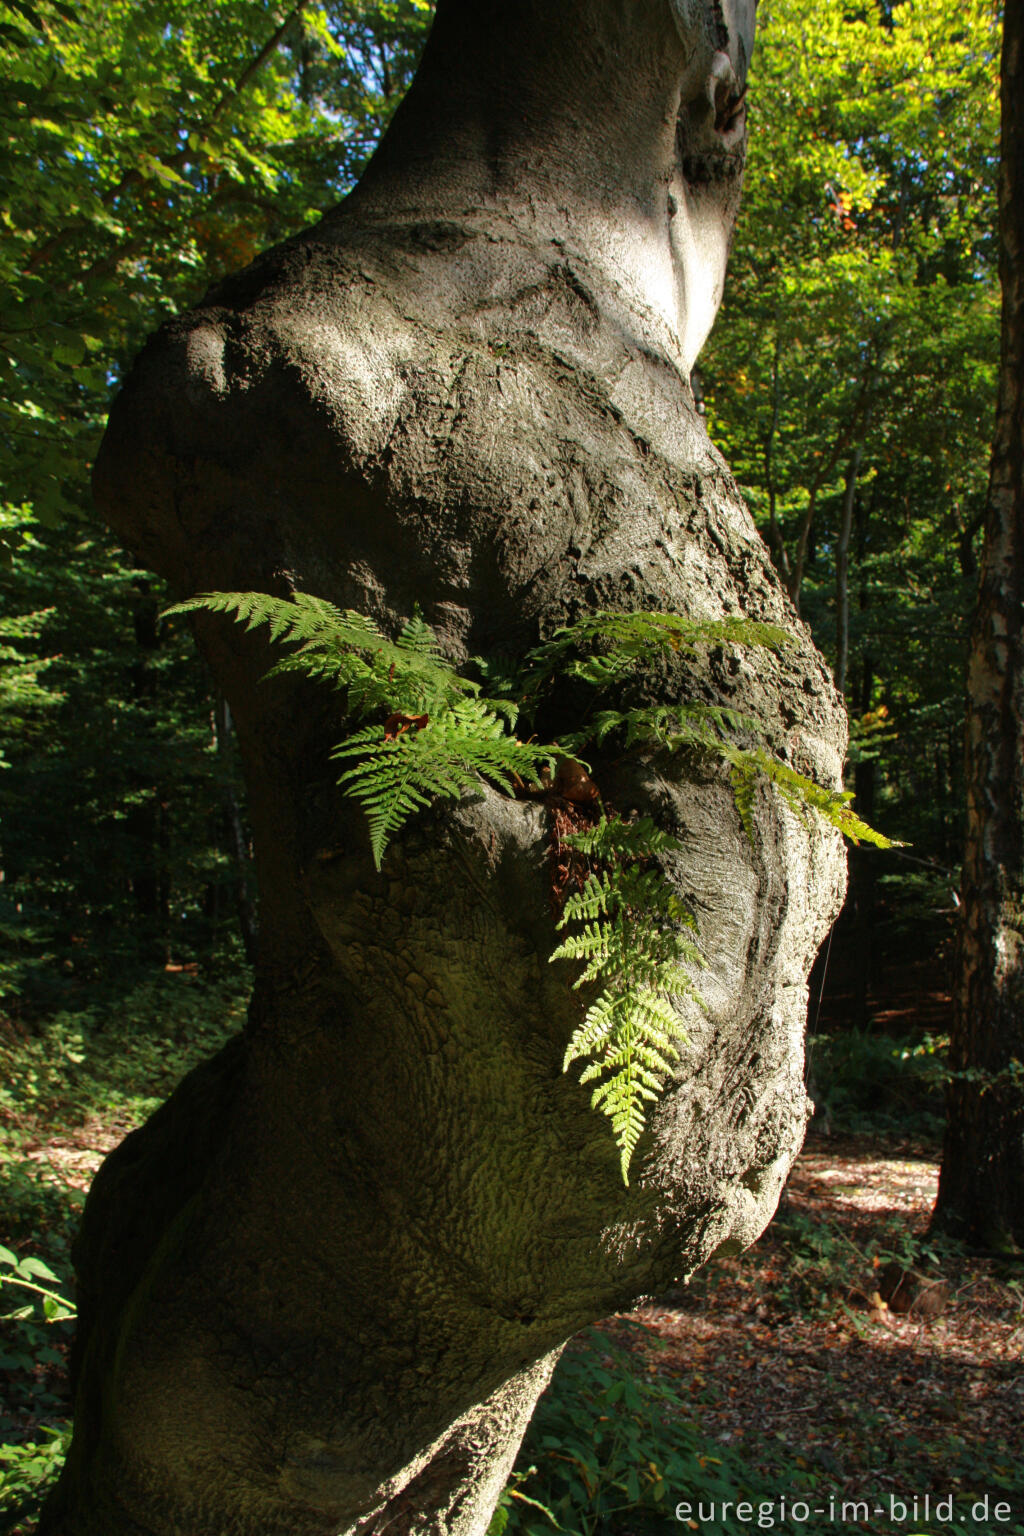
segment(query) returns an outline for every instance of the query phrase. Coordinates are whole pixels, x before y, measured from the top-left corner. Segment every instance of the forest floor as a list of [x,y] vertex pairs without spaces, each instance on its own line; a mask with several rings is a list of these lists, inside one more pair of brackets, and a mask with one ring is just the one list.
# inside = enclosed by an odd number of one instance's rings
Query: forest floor
[[[775,1219],[759,1242],[741,1256],[712,1262],[687,1286],[584,1334],[570,1347],[528,1434],[506,1507],[508,1536],[550,1536],[553,1512],[564,1536],[645,1536],[690,1528],[711,1536],[763,1529],[822,1536],[864,1529],[876,1536],[1024,1534],[1024,1264],[976,1258],[926,1235],[938,1176],[932,1104],[939,1081],[933,1048],[849,1028],[811,1040],[822,1122],[845,1133],[811,1136],[792,1173]],[[96,1034],[63,1023],[40,1035],[0,1031],[0,1245],[2,1312],[26,1298],[11,1278],[11,1261],[44,1262],[68,1294],[69,1244],[88,1185],[103,1156],[148,1114],[185,1068],[239,1021],[245,998],[210,994],[207,1036],[196,1029],[197,982],[174,977]],[[69,1411],[65,1365],[71,1321],[46,1322],[37,1303],[31,1317],[0,1322],[0,1536],[29,1536],[35,1504],[62,1457]],[[676,1515],[676,1506],[709,1495],[768,1500],[769,1513],[733,1511]]]
[[[698,1427],[710,1460],[742,1461],[754,1497],[761,1477],[780,1530],[869,1530],[873,1532],[1024,1531],[1024,1475],[1021,1464],[1024,1401],[1024,1274],[1018,1266],[972,1258],[929,1243],[925,1233],[939,1174],[933,1153],[916,1145],[879,1146],[877,1136],[813,1138],[795,1166],[773,1225],[747,1254],[713,1262],[686,1287],[602,1326],[603,1334],[628,1352],[636,1372],[657,1383]],[[45,1181],[84,1191],[102,1157],[130,1127],[98,1118],[27,1144],[23,1154]],[[672,1487],[665,1503],[665,1526],[703,1531],[757,1529],[756,1509],[749,1522],[701,1519],[697,1505],[681,1523],[669,1515],[690,1490]],[[908,1267],[921,1276],[921,1289],[908,1311],[881,1299],[896,1274]],[[780,1486],[807,1504],[811,1519],[790,1524],[778,1508]],[[842,1504],[869,1503],[868,1519],[838,1518]],[[941,1498],[955,1501],[952,1521],[935,1520],[932,1512]],[[989,1517],[977,1521],[971,1511],[987,1496]],[[49,1387],[59,1392],[61,1373],[50,1366]],[[629,1534],[628,1522],[593,1527]],[[636,1529],[651,1530],[649,1514]]]
[[[715,1261],[687,1286],[641,1308],[634,1316],[643,1332],[614,1318],[604,1325],[642,1369],[672,1382],[680,1400],[688,1400],[708,1442],[740,1452],[747,1466],[776,1482],[794,1467],[807,1474],[800,1496],[811,1504],[810,1528],[826,1529],[812,1514],[868,1501],[868,1522],[837,1522],[849,1529],[933,1531],[948,1528],[933,1512],[939,1499],[953,1499],[952,1529],[1024,1531],[1024,1266],[967,1256],[953,1246],[929,1242],[926,1231],[937,1188],[938,1167],[933,1150],[913,1145],[880,1145],[876,1135],[811,1138],[790,1176],[777,1216],[759,1243],[738,1258]],[[988,1516],[972,1507],[988,1494]]]

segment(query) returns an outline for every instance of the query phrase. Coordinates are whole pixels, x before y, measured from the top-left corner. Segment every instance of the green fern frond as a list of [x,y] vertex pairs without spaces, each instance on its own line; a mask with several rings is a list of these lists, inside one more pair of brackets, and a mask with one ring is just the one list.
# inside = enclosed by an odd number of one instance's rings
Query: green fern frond
[[565,843],[600,865],[566,901],[559,927],[569,931],[550,958],[571,960],[581,967],[573,988],[594,987],[598,992],[567,1046],[562,1069],[583,1061],[582,1083],[596,1083],[590,1102],[610,1119],[619,1151],[623,1180],[628,1184],[629,1164],[645,1122],[645,1106],[659,1097],[685,1035],[670,998],[696,993],[686,965],[699,966],[702,957],[684,929],[694,923],[663,872],[650,864],[654,854],[679,851],[680,841],[645,817],[633,822],[603,817],[594,826],[566,836]]
[[729,758],[729,777],[735,806],[744,832],[751,846],[756,848],[756,835],[754,823],[754,806],[757,792],[758,776],[749,754],[739,754]]
[[[566,1071],[576,1061],[592,1057],[617,1032],[624,1009],[628,1009],[628,1003],[621,995],[610,991],[604,991],[587,1010],[583,1022],[573,1034],[564,1054],[562,1070]],[[580,1082],[589,1081],[603,1070],[599,1062],[592,1062],[581,1075]]]
[[753,845],[755,838],[753,807],[758,780],[765,779],[774,784],[791,810],[804,820],[810,810],[856,844],[863,841],[883,849],[904,845],[886,837],[863,821],[853,810],[851,792],[829,790],[759,748],[745,749],[727,747],[722,752],[729,764],[734,797],[745,832]]
[[703,646],[709,647],[727,644],[779,648],[790,642],[790,637],[778,627],[737,617],[714,620],[694,620],[676,614],[645,611],[622,613],[599,611],[557,631],[551,639],[530,653],[526,663],[536,686],[555,673],[577,677],[600,689],[618,681],[640,663],[669,652],[690,656]]
[[593,1090],[592,1104],[608,1103],[619,1097],[614,1074],[628,1071],[631,1089],[650,1102],[656,1100],[664,1088],[664,1081],[671,1069],[668,1063],[649,1048],[642,1057],[633,1041],[621,1043],[617,1050],[609,1052],[600,1064],[603,1070],[610,1074]]
[[666,880],[660,869],[645,869],[633,864],[627,864],[618,871],[615,888],[616,904],[621,907],[643,911],[649,920],[656,916],[668,922],[680,923],[693,927],[694,917],[680,900],[674,889]]
[[[596,958],[603,965],[607,955],[608,944],[606,927],[586,922],[580,932],[568,936],[550,955],[549,960],[562,959],[591,961]],[[567,902],[560,927],[564,927],[566,922],[575,920],[575,914]],[[574,988],[582,985],[586,978],[581,976],[574,984]]]
[[[677,1039],[682,1039],[677,1014],[667,1001],[663,993],[639,989],[635,1006],[643,1024],[645,1036],[652,1050],[659,1049],[675,1060],[680,1056],[675,1044]],[[664,979],[672,988],[672,995],[683,995],[683,983],[688,991],[693,989],[688,977],[682,976],[679,981],[673,982],[668,976]]]
[[435,634],[423,619],[417,607],[403,626],[397,642],[397,647],[414,655],[429,657],[437,664],[444,666]]
[[672,752],[694,747],[714,750],[720,741],[743,730],[756,732],[757,724],[753,719],[727,707],[692,702],[633,708],[627,711],[603,710],[598,712],[579,731],[561,736],[560,742],[568,752],[579,752],[591,744],[601,747],[612,734],[618,736],[625,750],[638,744]]
[[270,626],[270,640],[300,642],[321,639],[326,634],[334,635],[341,631],[351,632],[353,638],[347,642],[362,647],[383,643],[383,636],[371,620],[359,614],[341,611],[325,600],[298,591],[290,599],[280,599],[263,592],[218,592],[197,595],[165,610],[164,617],[200,611],[228,614],[249,631],[265,625]]
[[267,625],[271,641],[293,644],[298,648],[268,671],[267,678],[296,672],[347,691],[347,712],[358,717],[379,708],[410,713],[436,712],[457,700],[479,693],[479,684],[462,677],[441,657],[433,632],[416,613],[405,625],[397,641],[388,641],[373,620],[353,610],[342,610],[323,600],[298,591],[291,599],[279,599],[264,593],[213,592],[195,597],[166,610],[169,615],[202,611],[228,614],[249,631]]
[[[503,720],[506,726],[510,731],[514,730],[519,714],[518,706],[512,701],[505,699],[488,697],[485,702],[488,709]],[[554,755],[564,755],[559,752]]]
[[[624,1183],[628,1186],[630,1163],[646,1123],[646,1104],[655,1102],[662,1092],[666,1076],[642,1059],[636,1049],[636,1029],[632,1015],[626,1008],[621,1015],[615,1035],[616,1044],[594,1065],[600,1073],[608,1073],[591,1094],[591,1107],[609,1117],[620,1155],[620,1169]],[[583,1075],[592,1080],[595,1074],[592,1067]]]
[[582,921],[595,918],[599,915],[607,915],[609,908],[609,901],[615,901],[615,890],[610,874],[606,869],[598,873],[590,873],[579,891],[571,894],[566,900],[563,911],[566,917],[575,921]]
[[[646,994],[639,990],[633,995],[605,993],[589,1008],[583,1024],[575,1034],[566,1053],[563,1070],[575,1061],[597,1056],[597,1052],[603,1047],[603,1053],[586,1067],[580,1078],[581,1083],[592,1081],[610,1068],[625,1065],[632,1052],[645,1071],[669,1074],[672,1069],[669,1060],[677,1060],[679,1055],[675,1042],[680,1036],[678,1019],[673,1010],[655,994]],[[643,1041],[637,1041],[633,1036],[637,1022],[643,1025]]]
[[477,788],[481,777],[510,792],[518,779],[537,784],[541,765],[552,761],[552,750],[521,742],[507,733],[503,719],[495,716],[481,700],[465,699],[422,726],[389,736],[384,726],[371,726],[346,739],[333,750],[332,759],[358,758],[356,764],[340,775],[338,783],[363,806],[368,818],[374,861],[379,868],[388,841],[414,812],[434,798],[457,799]]
[[647,858],[658,854],[682,851],[683,846],[676,837],[658,827],[652,818],[646,816],[630,821],[615,817],[603,817],[591,827],[567,835],[564,840],[567,846],[588,855],[604,858],[619,856],[630,858]]

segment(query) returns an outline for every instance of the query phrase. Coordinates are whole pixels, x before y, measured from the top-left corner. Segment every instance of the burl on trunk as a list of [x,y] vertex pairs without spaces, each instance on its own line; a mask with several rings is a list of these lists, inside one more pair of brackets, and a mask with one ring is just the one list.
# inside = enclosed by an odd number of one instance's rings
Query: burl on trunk
[[[77,1254],[81,1293],[76,1429],[69,1465],[40,1527],[49,1536],[318,1536],[482,1532],[560,1344],[579,1327],[679,1278],[726,1245],[746,1245],[767,1223],[806,1125],[802,1046],[808,967],[840,901],[845,874],[837,835],[795,818],[767,787],[758,794],[756,847],[745,837],[722,765],[639,753],[594,767],[619,810],[646,810],[686,844],[670,872],[698,916],[705,1011],[691,1008],[677,1077],[654,1112],[624,1189],[612,1134],[561,1060],[581,1013],[570,966],[555,964],[545,805],[488,791],[414,820],[374,871],[365,830],[335,786],[327,753],[340,724],[312,685],[258,682],[270,656],[261,639],[206,616],[199,637],[239,724],[258,854],[262,914],[256,985],[247,1029],[106,1161],[91,1192]],[[792,627],[794,644],[780,653],[723,648],[660,679],[661,696],[721,700],[754,717],[777,754],[835,785],[845,741],[842,711],[823,664],[789,607],[731,477],[695,410],[688,375],[718,306],[745,153],[743,89],[752,41],[754,0],[442,0],[418,78],[357,190],[317,226],[267,254],[149,342],[115,406],[95,475],[99,507],[141,557],[183,595],[214,589],[314,592],[394,629],[419,603],[450,658],[518,652],[588,610],[654,608],[708,618],[738,613]]]

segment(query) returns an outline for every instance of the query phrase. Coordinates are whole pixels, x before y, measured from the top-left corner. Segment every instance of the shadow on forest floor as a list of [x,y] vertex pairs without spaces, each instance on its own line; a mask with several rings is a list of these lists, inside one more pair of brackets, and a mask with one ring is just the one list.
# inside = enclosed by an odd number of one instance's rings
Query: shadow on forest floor
[[[943,1530],[1024,1531],[1024,1470],[1021,1459],[1024,1404],[1024,1267],[966,1257],[957,1248],[929,1243],[925,1232],[937,1188],[938,1165],[927,1149],[847,1136],[810,1139],[791,1176],[774,1222],[759,1242],[738,1258],[715,1261],[689,1285],[638,1310],[644,1333],[612,1318],[602,1327],[629,1350],[637,1368],[665,1380],[697,1420],[710,1447],[735,1456],[773,1487],[796,1467],[814,1493],[807,1529],[830,1530],[829,1508],[868,1500],[868,1520],[836,1521],[835,1529],[929,1532]],[[894,1275],[908,1266],[949,1292],[935,1316],[923,1315],[922,1299],[903,1313],[881,1299]],[[953,1498],[952,1522],[933,1518],[939,1498]],[[989,1516],[970,1512],[988,1494]],[[993,1513],[1000,1504],[1010,1505],[1004,1518]]]

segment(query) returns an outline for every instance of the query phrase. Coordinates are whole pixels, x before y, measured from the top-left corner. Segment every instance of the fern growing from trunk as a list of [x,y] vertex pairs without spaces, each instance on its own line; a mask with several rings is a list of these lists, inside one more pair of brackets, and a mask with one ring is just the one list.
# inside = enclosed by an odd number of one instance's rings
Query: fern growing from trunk
[[539,785],[541,767],[550,767],[561,754],[557,747],[543,748],[520,741],[511,733],[517,717],[516,706],[507,700],[483,700],[478,683],[462,677],[442,658],[433,632],[416,613],[392,643],[369,618],[302,593],[287,601],[260,593],[208,593],[173,606],[168,614],[204,611],[229,614],[250,630],[267,626],[271,640],[294,643],[298,648],[268,671],[267,678],[293,673],[326,683],[345,694],[345,714],[357,721],[376,711],[387,717],[348,736],[331,751],[333,760],[356,760],[337,780],[348,795],[360,802],[367,816],[374,863],[379,870],[389,840],[413,814],[436,798],[458,799],[472,791],[482,777],[509,793],[516,781]]
[[551,764],[556,751],[521,742],[509,733],[509,721],[481,699],[469,698],[457,701],[434,716],[403,730],[372,725],[347,738],[332,751],[333,760],[357,759],[355,765],[341,774],[337,782],[362,805],[368,819],[373,857],[379,870],[388,841],[414,812],[436,798],[458,799],[474,790],[481,778],[512,794],[517,781],[539,784],[539,767]]
[[[573,754],[617,736],[623,747],[639,746],[666,752],[696,750],[726,761],[737,810],[749,839],[754,842],[753,807],[758,784],[766,782],[775,786],[787,806],[801,817],[811,811],[854,843],[865,841],[884,849],[898,845],[865,823],[852,809],[850,792],[829,790],[759,747],[743,747],[736,737],[758,733],[757,722],[727,707],[684,700],[673,704],[597,711],[579,729],[560,735],[560,747]],[[554,675],[571,676],[601,692],[641,674],[652,662],[668,653],[685,656],[713,646],[734,645],[778,650],[789,644],[789,637],[778,627],[733,616],[721,620],[693,621],[678,615],[650,612],[619,613],[597,612],[557,631],[550,640],[530,653],[519,681],[521,696],[532,705]]]
[[[604,708],[557,744],[537,745],[513,734],[521,704],[532,709],[554,676],[570,676],[600,691],[623,683],[659,658],[724,644],[778,648],[788,641],[783,630],[737,618],[701,622],[662,612],[595,613],[559,630],[512,671],[478,659],[477,668],[496,686],[498,697],[483,697],[480,684],[459,674],[442,656],[434,634],[416,612],[392,641],[367,617],[300,592],[287,601],[261,593],[220,593],[196,596],[167,610],[168,614],[206,612],[228,614],[248,629],[267,628],[271,641],[295,646],[266,676],[299,675],[327,684],[345,697],[341,712],[355,727],[332,749],[332,759],[346,765],[337,782],[366,812],[373,860],[379,870],[389,841],[415,813],[437,799],[460,799],[485,780],[507,792],[558,788],[552,774],[560,758],[581,773],[576,754],[617,735],[623,744],[666,753],[694,749],[726,761],[742,827],[754,841],[753,804],[758,785],[767,781],[800,816],[812,811],[853,840],[891,845],[853,813],[849,795],[824,788],[759,747],[741,746],[738,737],[757,726],[732,709],[688,701],[622,711]],[[583,1060],[582,1083],[595,1083],[591,1103],[611,1120],[625,1183],[649,1105],[661,1094],[685,1037],[672,998],[697,995],[690,972],[702,963],[690,915],[657,862],[682,845],[646,817],[631,823],[608,817],[589,778],[600,816],[595,825],[563,839],[590,867],[578,890],[567,896],[558,927],[567,934],[549,958],[572,961],[583,967],[573,987],[595,994],[566,1049],[563,1070]]]
[[563,1071],[579,1060],[587,1062],[580,1083],[596,1082],[590,1102],[610,1119],[619,1150],[622,1178],[628,1186],[629,1165],[645,1123],[647,1105],[659,1098],[685,1035],[671,998],[697,994],[685,964],[696,968],[704,962],[690,934],[695,922],[660,868],[652,863],[656,856],[682,850],[682,845],[647,818],[631,823],[602,817],[593,828],[566,836],[565,845],[597,862],[578,891],[568,896],[558,928],[573,929],[549,958],[576,961],[584,966],[573,988],[595,988],[596,995],[566,1048]]

